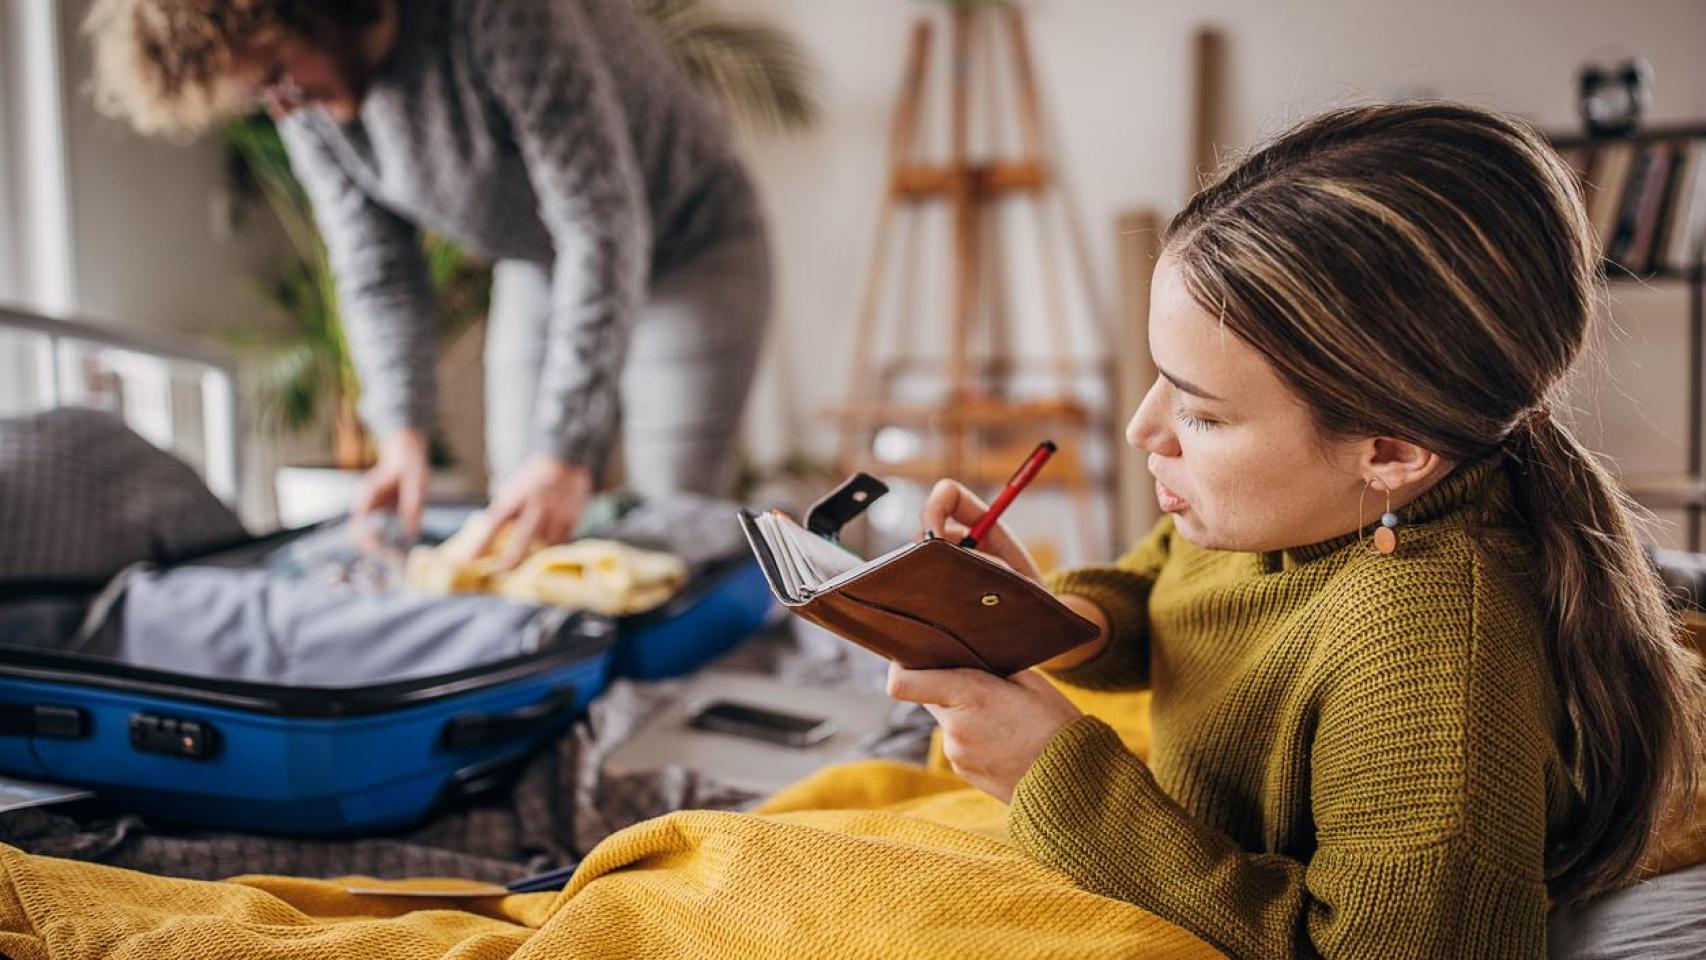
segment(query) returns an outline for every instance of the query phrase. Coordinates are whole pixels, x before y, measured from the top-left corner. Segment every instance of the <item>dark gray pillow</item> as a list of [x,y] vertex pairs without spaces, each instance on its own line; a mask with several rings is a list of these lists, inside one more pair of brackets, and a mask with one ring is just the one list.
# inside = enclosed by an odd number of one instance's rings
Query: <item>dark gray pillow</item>
[[0,419],[0,582],[99,582],[140,560],[168,563],[244,538],[245,531],[236,515],[214,496],[191,467],[132,432],[116,417],[96,410],[65,408],[25,417]]
[[1612,893],[1579,910],[1560,908],[1549,919],[1549,960],[1699,960],[1706,955],[1706,863],[1650,879],[1622,891]]

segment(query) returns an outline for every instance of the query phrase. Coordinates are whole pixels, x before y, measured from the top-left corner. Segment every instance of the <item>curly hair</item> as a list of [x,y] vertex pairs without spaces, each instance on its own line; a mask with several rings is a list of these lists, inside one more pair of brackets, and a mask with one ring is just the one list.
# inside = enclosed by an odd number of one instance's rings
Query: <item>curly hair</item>
[[381,0],[97,0],[83,28],[92,41],[94,57],[94,95],[98,108],[145,133],[192,135],[251,106],[247,93],[233,83],[232,71],[241,52],[257,37],[273,31],[319,38],[359,30],[373,23],[382,13]]

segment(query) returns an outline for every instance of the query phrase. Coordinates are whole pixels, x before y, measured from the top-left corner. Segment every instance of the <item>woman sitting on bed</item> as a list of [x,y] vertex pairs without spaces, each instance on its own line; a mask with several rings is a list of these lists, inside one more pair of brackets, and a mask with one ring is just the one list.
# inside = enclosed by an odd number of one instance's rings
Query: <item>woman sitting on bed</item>
[[[1308,122],[1258,152],[1195,197],[1167,228],[1153,283],[1149,344],[1160,375],[1126,428],[1126,441],[1147,452],[1164,520],[1116,564],[1061,572],[1046,581],[1073,608],[1102,625],[1101,638],[1044,666],[1060,681],[1088,688],[1152,688],[1153,750],[1146,764],[1038,676],[893,669],[891,693],[927,705],[941,722],[946,756],[964,778],[1010,804],[1009,834],[1032,855],[1093,891],[1150,908],[1236,956],[1540,957],[1549,903],[1578,903],[1629,882],[1668,804],[1688,794],[1700,742],[1698,663],[1677,643],[1672,611],[1634,536],[1634,512],[1602,467],[1556,418],[1561,379],[1581,352],[1602,299],[1598,254],[1571,171],[1527,125],[1469,106],[1422,104],[1345,109]],[[954,539],[984,508],[962,485],[943,481],[924,510],[925,527]],[[984,549],[1041,580],[1023,547],[1003,530]]]

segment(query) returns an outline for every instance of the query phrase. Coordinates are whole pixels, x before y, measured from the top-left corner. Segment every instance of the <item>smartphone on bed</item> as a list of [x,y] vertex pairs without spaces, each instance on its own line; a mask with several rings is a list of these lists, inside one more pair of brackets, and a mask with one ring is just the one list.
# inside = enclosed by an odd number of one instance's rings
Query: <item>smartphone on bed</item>
[[836,732],[836,725],[827,718],[789,712],[718,698],[696,706],[689,711],[688,724],[695,729],[735,735],[795,748],[811,747],[822,743]]

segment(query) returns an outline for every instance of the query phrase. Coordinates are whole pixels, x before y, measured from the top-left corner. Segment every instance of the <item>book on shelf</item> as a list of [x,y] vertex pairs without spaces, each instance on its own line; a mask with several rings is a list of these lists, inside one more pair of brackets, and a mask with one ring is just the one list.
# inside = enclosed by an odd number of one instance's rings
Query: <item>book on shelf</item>
[[1580,178],[1589,221],[1606,259],[1636,276],[1662,272],[1686,274],[1700,263],[1706,243],[1706,135],[1676,136],[1644,140],[1618,139],[1571,144],[1559,153]]
[[1579,183],[1586,184],[1591,183],[1593,178],[1592,161],[1596,154],[1590,146],[1583,144],[1561,147],[1558,151],[1560,156],[1575,174]]
[[1703,255],[1702,246],[1706,241],[1706,138],[1697,138],[1684,145],[1682,167],[1671,205],[1672,224],[1665,246],[1665,264],[1671,271],[1684,272],[1701,262]]
[[1671,145],[1669,166],[1657,208],[1657,215],[1653,224],[1645,271],[1660,272],[1670,269],[1671,259],[1668,247],[1678,215],[1678,207],[1687,201],[1682,191],[1687,179],[1688,142],[1676,142]]
[[1651,150],[1638,147],[1632,151],[1627,172],[1619,186],[1617,208],[1607,233],[1602,233],[1602,252],[1607,259],[1620,265],[1627,265],[1626,258],[1633,239],[1641,198],[1647,185],[1647,176],[1654,158]]
[[1660,142],[1651,146],[1645,153],[1647,159],[1642,182],[1633,186],[1634,206],[1629,237],[1617,260],[1633,273],[1647,273],[1654,269],[1652,254],[1670,183],[1670,177],[1675,151],[1670,143]]
[[1635,143],[1623,141],[1608,144],[1598,149],[1589,167],[1592,179],[1587,182],[1589,219],[1595,235],[1601,239],[1602,249],[1609,250],[1617,224],[1624,192],[1636,154]]
[[1663,269],[1678,269],[1680,264],[1685,263],[1689,214],[1695,187],[1695,181],[1699,174],[1702,150],[1706,148],[1706,139],[1677,144],[1670,191],[1667,199],[1665,217],[1659,228],[1661,234],[1654,254],[1656,263]]

